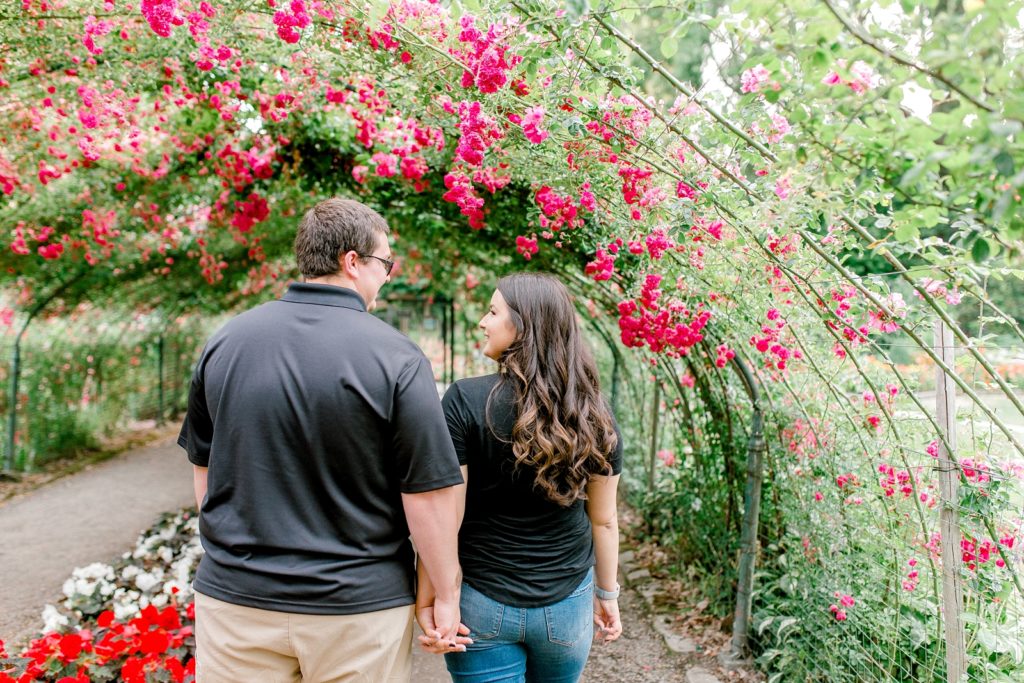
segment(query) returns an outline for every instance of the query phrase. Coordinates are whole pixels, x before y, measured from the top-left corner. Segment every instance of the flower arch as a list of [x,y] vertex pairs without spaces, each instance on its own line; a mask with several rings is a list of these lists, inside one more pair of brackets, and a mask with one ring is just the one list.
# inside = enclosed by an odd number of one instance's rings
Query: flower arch
[[[757,540],[771,589],[755,597],[756,646],[768,670],[792,677],[814,671],[815,649],[836,653],[834,677],[933,674],[946,666],[938,613],[942,598],[939,448],[954,454],[962,492],[958,500],[963,590],[980,615],[968,659],[973,671],[1021,671],[1020,496],[1024,438],[1014,424],[1024,410],[1005,360],[1024,339],[1020,318],[989,292],[991,282],[1020,280],[1022,127],[1020,3],[928,4],[698,2],[684,8],[652,2],[554,3],[538,0],[451,3],[291,0],[246,2],[25,0],[0,14],[0,34],[10,48],[0,60],[0,212],[10,236],[3,258],[10,294],[8,321],[59,290],[64,298],[115,292],[125,306],[162,307],[187,299],[223,309],[272,293],[289,277],[290,231],[299,212],[327,193],[350,193],[380,207],[394,224],[405,284],[462,296],[463,284],[516,268],[539,267],[562,273],[621,374],[634,418],[644,403],[673,427],[663,457],[648,461],[652,525],[712,571],[732,568],[740,544],[749,415],[765,412],[769,474],[764,505],[771,518],[744,544],[751,558]],[[914,373],[935,366],[971,404],[972,435],[950,444],[927,400],[932,384]],[[951,331],[962,360],[952,364],[930,337],[936,321]],[[678,518],[706,501],[716,515],[707,535]],[[877,639],[897,655],[874,662]],[[747,380],[724,371],[739,364],[749,369]],[[1013,626],[1005,643],[990,634]],[[744,391],[760,386],[756,407]]]

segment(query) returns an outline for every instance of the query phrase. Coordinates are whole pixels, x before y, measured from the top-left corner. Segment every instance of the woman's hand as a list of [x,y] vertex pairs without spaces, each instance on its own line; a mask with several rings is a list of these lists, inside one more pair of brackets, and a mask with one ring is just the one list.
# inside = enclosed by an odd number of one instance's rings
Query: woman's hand
[[467,637],[470,631],[464,624],[460,623],[454,641],[441,638],[442,635],[436,626],[433,613],[434,605],[416,606],[416,620],[424,633],[418,637],[422,650],[435,654],[443,654],[449,652],[464,652],[467,645],[473,643],[472,639]]
[[606,643],[614,641],[622,634],[622,628],[617,599],[604,600],[594,597],[594,623],[597,628],[594,637]]

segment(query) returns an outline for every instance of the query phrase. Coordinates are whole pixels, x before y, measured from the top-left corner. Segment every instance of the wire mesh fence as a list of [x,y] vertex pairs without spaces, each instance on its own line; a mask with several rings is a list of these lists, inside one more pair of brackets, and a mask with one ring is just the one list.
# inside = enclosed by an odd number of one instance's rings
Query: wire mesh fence
[[196,316],[165,317],[157,313],[134,314],[121,316],[97,309],[86,309],[71,315],[33,320],[20,340],[16,400],[11,401],[15,378],[11,375],[17,331],[9,327],[2,340],[4,363],[0,367],[0,376],[5,390],[0,396],[5,464],[15,470],[32,470],[64,455],[100,447],[103,439],[131,428],[159,424],[184,410],[192,365],[207,334],[216,322]]

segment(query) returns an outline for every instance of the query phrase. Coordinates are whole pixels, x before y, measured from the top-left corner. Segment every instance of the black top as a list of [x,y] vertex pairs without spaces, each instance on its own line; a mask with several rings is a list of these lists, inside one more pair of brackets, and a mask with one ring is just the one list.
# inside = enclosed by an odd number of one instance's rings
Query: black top
[[[498,374],[457,381],[443,397],[444,412],[460,464],[469,466],[465,515],[459,537],[459,554],[465,582],[493,600],[516,607],[538,607],[553,604],[567,597],[580,583],[595,561],[591,525],[582,499],[566,508],[550,501],[534,488],[534,472],[526,469],[515,469],[511,443],[507,441],[514,425],[514,398],[511,388],[499,389],[491,406],[491,423],[504,442],[488,429],[485,414],[488,396],[498,380]],[[622,437],[610,459],[614,473],[619,474],[622,468]]]
[[446,427],[429,361],[412,341],[367,312],[359,294],[336,286],[294,283],[280,300],[264,304],[231,320],[207,342],[193,376],[187,416],[178,440],[194,464],[208,467],[208,492],[201,509],[200,530],[205,553],[193,585],[199,592],[230,603],[277,611],[314,614],[353,614],[385,609],[414,603],[413,555],[400,494],[424,492],[463,482]]

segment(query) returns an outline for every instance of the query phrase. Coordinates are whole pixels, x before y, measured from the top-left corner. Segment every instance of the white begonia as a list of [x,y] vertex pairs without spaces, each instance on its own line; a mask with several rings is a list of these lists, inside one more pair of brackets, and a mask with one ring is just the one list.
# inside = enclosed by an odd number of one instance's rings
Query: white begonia
[[191,588],[188,582],[183,582],[173,579],[165,582],[162,589],[163,593],[169,596],[176,596],[177,599],[186,599],[191,596],[192,593]]
[[59,630],[64,627],[68,626],[69,620],[67,616],[61,613],[55,605],[47,604],[43,610],[41,617],[44,622],[41,633],[46,634],[51,633]]
[[133,618],[139,615],[140,611],[139,600],[141,594],[137,591],[124,588],[118,588],[112,600],[111,608],[114,611],[116,619],[121,620]]
[[[204,554],[198,532],[198,516],[179,514],[148,534],[140,534],[134,550],[123,554],[119,569],[102,563],[95,563],[74,570],[62,588],[66,598],[63,614],[57,607],[49,606],[42,616],[49,632],[70,624],[70,614],[85,604],[93,605],[98,597],[104,608],[112,610],[117,621],[125,621],[138,616],[143,608],[152,605],[159,607],[175,602],[186,602],[193,594],[191,583],[197,563]],[[143,565],[154,567],[147,572]],[[145,562],[132,563],[133,559]]]
[[62,587],[62,591],[69,600],[73,600],[77,596],[91,597],[98,591],[101,596],[110,595],[113,590],[113,582],[116,577],[112,566],[102,563],[94,563],[87,566],[73,569],[71,578],[65,581]]
[[81,568],[77,568],[73,571],[73,575],[77,578],[102,579],[113,580],[114,576],[113,567],[107,564],[96,562]]
[[74,588],[74,595],[91,596],[96,590],[98,583],[88,579],[80,578],[75,581]]
[[142,572],[135,579],[135,585],[141,592],[148,592],[160,583],[162,577],[157,577],[156,572],[160,570],[154,570],[154,573]]
[[157,554],[160,560],[166,564],[170,564],[173,560],[174,554],[171,548],[165,545],[159,548]]
[[129,600],[125,602],[117,602],[113,603],[112,607],[116,620],[123,621],[137,617],[140,613],[140,607]]
[[177,582],[187,584],[196,564],[196,557],[187,555],[170,567],[170,573]]

